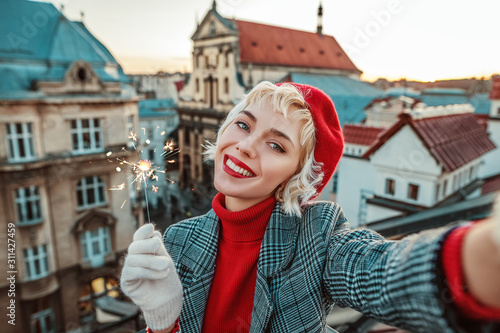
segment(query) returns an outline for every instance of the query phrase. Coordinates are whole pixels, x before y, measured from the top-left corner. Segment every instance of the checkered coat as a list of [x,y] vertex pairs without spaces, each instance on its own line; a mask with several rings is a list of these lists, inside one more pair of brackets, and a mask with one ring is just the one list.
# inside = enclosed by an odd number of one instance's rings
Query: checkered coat
[[[301,218],[285,214],[276,204],[270,218],[260,250],[250,332],[326,332],[326,317],[333,305],[353,308],[380,321],[416,332],[466,332],[458,327],[459,321],[446,289],[440,266],[440,250],[442,241],[449,230],[443,229],[411,236],[399,241],[389,241],[371,230],[351,230],[341,209],[336,203],[316,202],[308,205]],[[175,264],[184,288],[183,305],[179,323],[182,332],[200,332],[214,273],[219,231],[219,219],[212,210],[205,215],[187,220],[169,227],[164,234],[164,243]]]

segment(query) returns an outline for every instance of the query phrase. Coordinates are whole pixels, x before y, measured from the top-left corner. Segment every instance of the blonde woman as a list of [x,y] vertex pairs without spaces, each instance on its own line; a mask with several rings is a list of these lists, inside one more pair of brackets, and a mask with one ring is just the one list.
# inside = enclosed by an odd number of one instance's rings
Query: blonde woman
[[386,323],[416,332],[488,332],[497,329],[500,318],[500,239],[492,235],[500,232],[500,217],[474,225],[467,224],[429,231],[397,241],[389,241],[369,230],[351,230],[341,208],[335,203],[310,201],[320,193],[334,172],[343,150],[343,137],[332,100],[318,88],[298,84],[261,82],[229,114],[219,131],[216,143],[207,149],[206,157],[214,160],[214,185],[219,192],[213,200],[211,212],[186,220],[169,227],[163,236],[150,224],[141,227],[135,234],[124,265],[121,281],[122,290],[141,308],[150,332],[326,332],[326,317],[333,305],[352,308]]

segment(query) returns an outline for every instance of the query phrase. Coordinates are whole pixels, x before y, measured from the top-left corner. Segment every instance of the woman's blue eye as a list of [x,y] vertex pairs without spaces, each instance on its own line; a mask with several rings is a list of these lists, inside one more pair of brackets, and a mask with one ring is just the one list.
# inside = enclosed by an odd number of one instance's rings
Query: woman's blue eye
[[280,153],[285,153],[285,150],[278,144],[274,143],[270,143],[271,148],[276,151]]
[[246,123],[239,121],[235,123],[238,125],[236,126],[238,126],[242,129],[246,131],[250,130],[249,129],[248,125]]

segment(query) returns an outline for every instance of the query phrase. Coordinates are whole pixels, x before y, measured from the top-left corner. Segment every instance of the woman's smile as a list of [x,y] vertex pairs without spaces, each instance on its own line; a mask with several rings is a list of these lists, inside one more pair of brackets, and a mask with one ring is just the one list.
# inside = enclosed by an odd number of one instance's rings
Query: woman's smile
[[244,163],[237,159],[236,157],[229,155],[226,154],[224,157],[225,161],[224,166],[224,171],[233,176],[239,178],[246,178],[255,177],[255,173]]

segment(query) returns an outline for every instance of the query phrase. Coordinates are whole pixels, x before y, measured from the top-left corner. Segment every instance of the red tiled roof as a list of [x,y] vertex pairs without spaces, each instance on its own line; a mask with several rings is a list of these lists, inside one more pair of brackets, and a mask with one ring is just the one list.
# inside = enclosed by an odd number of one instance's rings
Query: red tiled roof
[[258,23],[236,20],[239,32],[240,58],[240,63],[249,63],[263,65],[272,65],[304,67],[326,69],[335,69],[361,73],[337,42],[332,36],[322,35],[315,33],[262,24]]
[[497,77],[493,79],[493,83],[490,92],[489,99],[500,99],[500,77]]
[[400,130],[403,126],[407,125],[411,126],[433,157],[441,164],[444,170],[448,172],[452,171],[494,149],[495,145],[489,138],[487,133],[483,127],[472,113],[466,113],[414,119],[408,114],[403,113],[399,115],[399,121],[386,131],[380,135],[376,141],[362,157],[367,158],[380,148],[387,140]]
[[486,179],[481,189],[481,195],[482,195],[494,192],[500,191],[500,176],[496,175],[497,176],[490,177]]
[[357,124],[345,124],[343,130],[345,143],[369,146],[375,141],[380,133],[384,131],[384,128],[365,126]]

